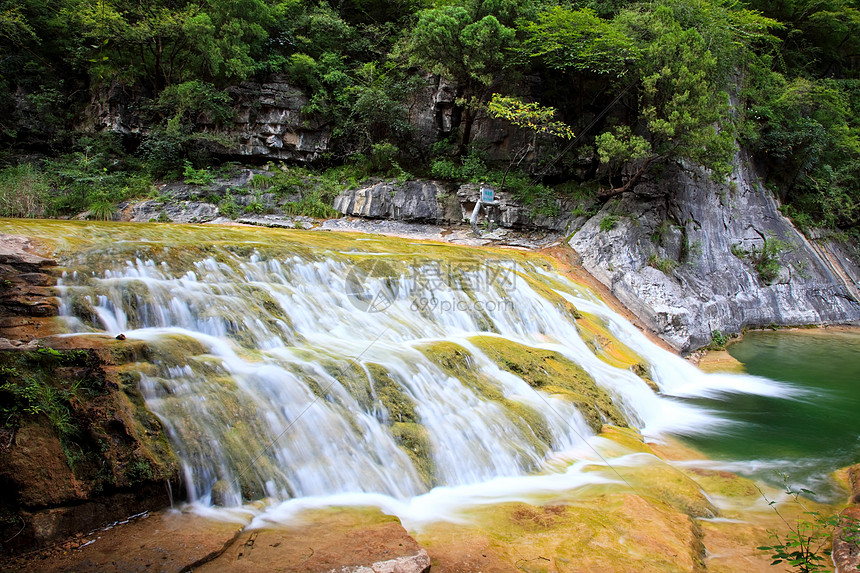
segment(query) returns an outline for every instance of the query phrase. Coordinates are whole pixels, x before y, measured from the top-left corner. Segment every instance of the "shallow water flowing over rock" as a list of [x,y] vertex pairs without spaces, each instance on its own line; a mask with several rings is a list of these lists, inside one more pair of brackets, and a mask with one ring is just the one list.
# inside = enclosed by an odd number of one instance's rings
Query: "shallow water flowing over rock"
[[[392,568],[408,560],[419,571],[504,570],[552,560],[557,571],[688,571],[705,564],[727,571],[752,561],[763,572],[770,560],[752,548],[767,543],[767,528],[785,527],[761,495],[777,500],[784,516],[797,510],[765,482],[754,483],[732,471],[759,478],[758,468],[782,468],[789,462],[709,460],[672,439],[672,435],[729,440],[750,425],[731,420],[719,407],[729,396],[777,404],[809,398],[813,392],[763,378],[733,374],[706,374],[655,344],[586,288],[570,279],[566,254],[555,259],[524,250],[460,247],[408,239],[328,232],[212,226],[2,221],[2,231],[27,237],[36,251],[55,256],[59,314],[52,329],[66,332],[33,342],[53,349],[6,357],[33,361],[88,348],[104,372],[105,391],[137,413],[121,428],[107,407],[102,425],[123,444],[125,427],[143,440],[154,431],[171,440],[170,467],[181,467],[184,509],[130,522],[124,532],[83,534],[78,549],[39,561],[38,571],[99,570],[113,561],[153,566],[167,551],[178,568],[248,571],[276,562],[310,573],[346,567]],[[113,465],[138,479],[146,473],[134,441]],[[57,441],[57,467],[66,463]]]
[[[86,225],[46,223],[28,229],[61,252],[60,309],[70,331],[144,341],[148,354],[126,368],[137,379],[150,407],[163,421],[181,458],[191,500],[227,506],[262,498],[286,499],[356,493],[382,494],[403,502],[436,486],[467,486],[554,470],[552,460],[564,452],[578,449],[605,424],[638,426],[645,434],[705,432],[722,421],[670,398],[738,390],[777,394],[787,391],[778,385],[746,377],[707,375],[654,345],[590,293],[554,270],[549,259],[507,250],[477,250],[384,238],[358,238],[330,233],[150,225]],[[550,476],[546,488],[570,487]]]

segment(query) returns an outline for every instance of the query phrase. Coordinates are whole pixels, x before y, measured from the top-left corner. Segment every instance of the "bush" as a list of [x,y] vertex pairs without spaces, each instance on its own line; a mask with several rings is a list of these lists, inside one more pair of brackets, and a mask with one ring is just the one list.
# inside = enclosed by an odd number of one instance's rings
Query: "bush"
[[260,215],[265,214],[266,210],[263,204],[258,199],[249,203],[243,210],[245,214],[255,214]]
[[782,267],[779,258],[784,251],[790,250],[790,246],[785,242],[775,238],[765,239],[761,249],[754,245],[748,250],[743,248],[741,244],[735,244],[731,246],[731,250],[732,254],[739,258],[746,260],[753,266],[762,282],[768,285],[772,284],[778,277]]
[[824,567],[830,560],[832,539],[838,531],[842,540],[860,547],[860,521],[849,517],[838,515],[825,516],[816,511],[808,511],[799,495],[804,494],[814,495],[812,491],[803,488],[796,490],[787,485],[787,475],[783,477],[786,481],[785,491],[804,512],[808,517],[798,519],[792,524],[782,516],[776,506],[776,502],[764,498],[768,503],[789,527],[789,531],[784,536],[775,531],[769,531],[773,545],[756,547],[756,549],[770,553],[773,560],[772,566],[784,563],[791,568],[786,570],[798,573],[824,573],[830,569]]
[[224,198],[218,203],[218,207],[220,214],[234,220],[239,214],[239,209],[232,195],[228,192]]
[[184,161],[184,181],[186,184],[201,185],[209,185],[213,180],[213,176],[208,168],[195,169],[189,160]]
[[294,216],[306,216],[316,218],[332,218],[340,216],[340,213],[324,200],[319,191],[314,191],[303,195],[299,201],[286,203],[283,208],[286,214]]
[[723,350],[728,342],[730,338],[718,330],[713,330],[711,334],[711,343],[707,347],[708,350]]
[[437,159],[432,162],[430,170],[432,176],[440,179],[453,180],[458,180],[462,178],[462,172],[460,166],[450,159]]
[[0,216],[11,217],[40,217],[45,215],[48,209],[49,193],[50,186],[45,175],[31,164],[23,164],[6,168],[0,171]]
[[89,210],[88,218],[92,220],[110,221],[114,218],[116,211],[114,204],[106,199],[96,201],[90,205]]

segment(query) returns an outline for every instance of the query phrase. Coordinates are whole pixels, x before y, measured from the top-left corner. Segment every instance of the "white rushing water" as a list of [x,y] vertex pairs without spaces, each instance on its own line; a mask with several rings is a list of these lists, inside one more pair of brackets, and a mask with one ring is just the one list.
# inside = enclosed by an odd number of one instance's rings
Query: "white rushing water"
[[[476,345],[474,336],[556,353],[578,364],[614,401],[629,423],[650,436],[711,432],[727,422],[674,398],[742,391],[786,398],[798,392],[791,387],[755,377],[704,374],[678,357],[659,348],[589,292],[561,276],[518,260],[483,261],[472,252],[463,262],[441,264],[425,256],[389,263],[388,253],[233,252],[222,248],[192,261],[166,253],[160,261],[151,251],[86,272],[69,270],[61,281],[63,315],[74,332],[98,332],[146,341],[154,350],[138,381],[149,406],[162,420],[180,457],[192,501],[230,505],[266,497],[284,501],[275,516],[318,504],[375,504],[418,522],[480,499],[504,500],[613,481],[611,474],[580,471],[580,464],[552,464],[556,458],[584,459],[594,432],[573,401],[533,387],[512,368],[506,368]],[[638,375],[602,361],[581,336],[573,313],[559,302],[565,301],[597,318],[615,338],[643,358],[662,394],[656,394]],[[469,372],[498,397],[492,400],[425,350],[442,341],[456,345],[467,356]],[[520,407],[538,416],[540,429],[517,415]],[[589,464],[604,463],[592,455]]]

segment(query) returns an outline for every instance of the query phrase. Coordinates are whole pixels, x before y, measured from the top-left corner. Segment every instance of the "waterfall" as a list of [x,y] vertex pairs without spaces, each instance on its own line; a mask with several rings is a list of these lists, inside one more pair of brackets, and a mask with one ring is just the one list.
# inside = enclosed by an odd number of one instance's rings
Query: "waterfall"
[[312,238],[313,233],[279,233],[262,240],[257,230],[191,231],[175,242],[159,235],[156,226],[118,227],[93,246],[75,251],[62,261],[61,310],[70,333],[100,333],[145,341],[151,352],[145,363],[131,364],[149,408],[161,418],[180,457],[192,500],[231,506],[259,498],[282,500],[363,493],[405,503],[438,487],[480,492],[502,483],[510,491],[517,476],[538,476],[545,484],[576,483],[570,468],[559,469],[551,462],[567,452],[582,451],[604,423],[633,425],[645,434],[709,432],[726,421],[675,398],[741,390],[776,396],[792,392],[785,386],[747,376],[707,375],[655,345],[590,292],[552,269],[546,259],[513,251],[490,251],[412,243],[396,239]]

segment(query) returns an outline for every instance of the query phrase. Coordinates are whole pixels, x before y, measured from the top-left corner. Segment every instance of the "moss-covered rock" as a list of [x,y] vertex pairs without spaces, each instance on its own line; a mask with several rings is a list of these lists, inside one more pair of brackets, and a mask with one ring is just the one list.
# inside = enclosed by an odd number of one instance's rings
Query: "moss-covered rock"
[[419,419],[414,402],[385,368],[384,366],[374,363],[367,363],[366,366],[372,378],[373,392],[380,402],[385,408],[392,423],[418,423]]
[[543,416],[531,406],[505,397],[498,383],[474,368],[474,359],[467,349],[455,343],[446,341],[439,341],[416,346],[420,351],[444,371],[447,375],[457,379],[471,389],[483,399],[492,401],[501,406],[508,417],[521,431],[524,436],[532,440],[535,451],[545,451],[553,445],[552,435]]
[[51,340],[58,348],[44,348],[34,351],[0,351],[0,407],[3,413],[3,445],[0,449],[0,504],[3,514],[18,516],[8,528],[0,526],[0,535],[11,540],[0,551],[15,551],[45,544],[58,537],[96,526],[142,509],[156,509],[170,502],[166,483],[178,484],[179,465],[158,418],[148,411],[130,373],[114,363],[115,357],[128,355],[110,348],[123,343],[102,337]]
[[611,494],[576,503],[558,503],[540,506],[521,503],[511,503],[482,508],[470,512],[472,525],[439,524],[428,527],[417,536],[418,542],[427,549],[435,570],[456,571],[600,572],[686,572],[703,570],[704,549],[698,525],[687,516],[667,506],[627,494]]
[[699,359],[698,366],[701,370],[708,373],[719,372],[739,374],[747,373],[744,365],[733,357],[725,350],[719,351],[713,350],[707,352]]
[[386,410],[388,415],[387,421],[391,432],[397,444],[408,455],[425,486],[431,487],[437,484],[431,445],[429,435],[425,427],[421,425],[414,401],[383,366],[375,363],[366,363],[372,385],[371,392]]
[[422,424],[394,422],[389,427],[397,443],[408,455],[425,486],[431,487],[437,484],[430,440],[426,429]]
[[577,364],[556,352],[529,347],[500,337],[476,336],[468,339],[502,369],[518,376],[534,388],[563,397],[575,403],[590,426],[595,432],[599,432],[605,422],[620,426],[626,426],[627,422],[614,404],[611,396],[604,389],[597,385],[593,378]]

